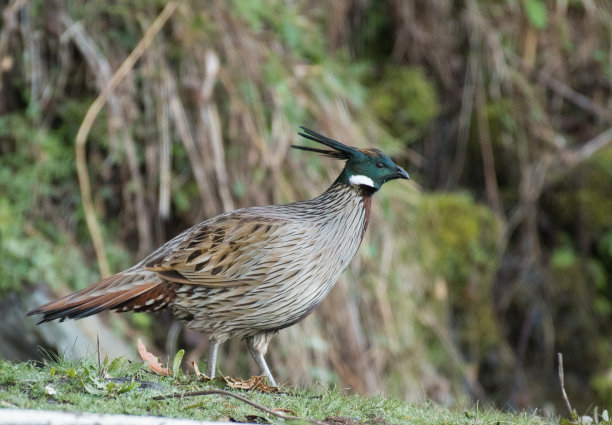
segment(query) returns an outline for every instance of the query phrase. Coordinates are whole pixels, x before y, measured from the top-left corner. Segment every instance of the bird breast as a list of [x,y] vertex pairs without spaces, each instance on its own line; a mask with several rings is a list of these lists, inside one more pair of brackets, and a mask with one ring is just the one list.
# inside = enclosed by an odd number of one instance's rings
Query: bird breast
[[247,260],[229,266],[227,270],[242,284],[215,287],[200,285],[180,285],[173,308],[178,317],[189,322],[187,326],[215,335],[219,339],[239,336],[244,337],[287,327],[302,319],[319,304],[332,288],[357,251],[369,216],[369,197],[364,197],[358,189],[345,186],[337,189],[333,187],[316,199],[273,207],[252,208],[240,214],[271,220],[282,224],[270,227],[266,235],[253,240],[244,256]]

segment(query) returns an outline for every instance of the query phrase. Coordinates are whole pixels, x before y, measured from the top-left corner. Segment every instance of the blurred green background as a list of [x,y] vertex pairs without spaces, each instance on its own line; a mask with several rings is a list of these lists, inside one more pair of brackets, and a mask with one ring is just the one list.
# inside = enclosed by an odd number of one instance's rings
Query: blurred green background
[[[105,270],[118,273],[188,226],[229,209],[311,198],[326,189],[342,166],[338,162],[289,149],[301,124],[348,144],[381,148],[411,173],[410,184],[390,183],[375,197],[371,225],[357,257],[324,303],[304,322],[283,331],[272,341],[269,363],[278,380],[290,385],[336,385],[350,392],[385,393],[412,400],[431,399],[449,405],[479,400],[511,408],[559,409],[561,402],[555,353],[564,353],[567,392],[579,411],[594,405],[612,407],[612,4],[606,1],[474,0],[183,1],[109,99],[87,136],[86,157],[94,209],[104,248],[96,254],[86,219],[76,170],[75,137],[89,107],[165,5],[164,1],[110,1],[0,0],[3,16],[0,32],[0,293],[2,356],[21,361],[40,357],[39,344],[69,356],[77,345],[100,334],[100,343],[109,355],[135,353],[134,338],[145,335],[159,353],[184,348],[196,360],[206,352],[207,338],[174,325],[170,315],[103,315],[101,319],[38,326],[23,314],[39,303],[95,282]],[[242,341],[224,345],[219,367],[227,374],[248,376],[250,364]]]

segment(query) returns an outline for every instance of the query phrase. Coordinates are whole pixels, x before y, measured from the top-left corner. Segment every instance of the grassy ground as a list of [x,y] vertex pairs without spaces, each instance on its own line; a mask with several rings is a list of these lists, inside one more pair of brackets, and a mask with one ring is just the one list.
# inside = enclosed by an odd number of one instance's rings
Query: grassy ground
[[[49,361],[42,364],[23,363],[17,364],[0,360],[0,407],[70,411],[81,411],[114,414],[148,415],[211,420],[234,420],[243,422],[286,423],[284,419],[277,418],[235,398],[224,395],[193,396],[159,400],[154,398],[163,395],[215,389],[229,389],[223,380],[203,381],[194,375],[186,376],[180,373],[177,378],[157,375],[146,369],[144,363],[131,363],[121,358],[111,362],[103,361],[101,367],[94,361],[83,361],[72,363],[61,361]],[[333,389],[305,389],[283,388],[279,394],[256,391],[230,390],[235,394],[243,396],[256,403],[279,412],[305,418],[297,423],[310,423],[306,418],[322,421],[331,424],[489,424],[539,424],[558,423],[525,413],[516,415],[490,409],[474,408],[468,411],[452,411],[430,404],[413,405],[380,396],[368,398],[344,395]],[[103,376],[107,379],[100,378],[100,368]]]

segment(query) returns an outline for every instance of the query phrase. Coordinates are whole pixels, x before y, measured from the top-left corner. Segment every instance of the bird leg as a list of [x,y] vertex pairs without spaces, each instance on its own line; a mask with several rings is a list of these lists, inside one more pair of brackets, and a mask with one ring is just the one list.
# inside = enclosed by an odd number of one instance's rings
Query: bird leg
[[217,358],[218,348],[220,344],[215,338],[211,337],[210,340],[209,354],[208,359],[206,375],[210,378],[214,378],[215,374]]
[[258,335],[250,337],[246,339],[248,349],[255,362],[260,370],[261,373],[267,377],[269,384],[276,387],[277,385],[268,367],[264,357],[265,353],[267,352],[268,344],[273,334],[265,334],[263,335]]

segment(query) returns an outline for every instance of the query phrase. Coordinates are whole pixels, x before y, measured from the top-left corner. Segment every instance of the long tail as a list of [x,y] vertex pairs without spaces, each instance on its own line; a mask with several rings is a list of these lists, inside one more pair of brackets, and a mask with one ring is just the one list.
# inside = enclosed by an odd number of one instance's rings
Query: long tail
[[78,319],[93,315],[106,310],[129,311],[158,311],[164,309],[175,297],[178,284],[165,281],[153,272],[143,271],[134,272],[126,271],[106,278],[88,287],[41,306],[29,312],[27,315],[42,314],[43,316],[39,323],[55,320]]

